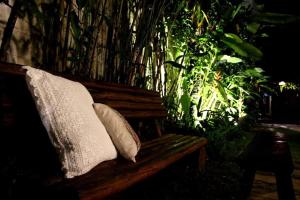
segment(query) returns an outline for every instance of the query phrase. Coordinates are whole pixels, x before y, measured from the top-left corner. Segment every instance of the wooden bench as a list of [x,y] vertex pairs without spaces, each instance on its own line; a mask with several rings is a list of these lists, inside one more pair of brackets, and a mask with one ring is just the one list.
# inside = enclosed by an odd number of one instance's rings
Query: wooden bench
[[23,197],[27,195],[36,196],[48,194],[49,190],[44,188],[52,188],[65,194],[72,193],[77,198],[86,200],[97,199],[103,199],[121,191],[153,175],[172,164],[193,153],[198,154],[199,169],[203,169],[205,164],[206,156],[205,147],[207,143],[207,139],[196,136],[173,134],[164,134],[160,126],[161,121],[168,115],[162,104],[162,100],[158,93],[138,88],[115,84],[84,81],[80,82],[87,87],[93,96],[95,102],[99,102],[104,103],[116,109],[128,119],[141,137],[143,137],[141,122],[149,122],[153,121],[153,129],[157,137],[147,141],[142,141],[142,147],[136,158],[137,162],[133,163],[121,158],[101,163],[89,172],[81,176],[70,179],[64,179],[60,170],[60,166],[55,152],[50,142],[36,110],[34,103],[27,88],[24,77],[25,72],[20,65],[4,63],[0,63],[0,76],[1,94],[0,99],[1,111],[0,115],[1,129],[1,155],[7,163],[6,168],[11,168],[13,172],[12,175],[13,182],[16,186],[12,187],[13,198]]

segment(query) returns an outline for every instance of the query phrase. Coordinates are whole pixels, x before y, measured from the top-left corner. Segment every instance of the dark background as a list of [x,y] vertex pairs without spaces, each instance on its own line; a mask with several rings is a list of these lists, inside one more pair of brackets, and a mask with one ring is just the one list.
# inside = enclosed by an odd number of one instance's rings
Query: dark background
[[[265,38],[261,43],[264,54],[263,67],[273,80],[278,81],[292,81],[300,83],[300,74],[299,70],[300,56],[300,22],[296,23],[282,25],[272,28],[268,28],[270,31],[269,38]],[[300,14],[300,0],[264,0],[259,2],[264,3],[266,11],[270,12],[274,12],[297,15],[298,17]]]
[[[261,63],[266,72],[270,77],[274,84],[272,89],[276,88],[279,81],[287,81],[300,84],[300,22],[296,23],[286,24],[274,26],[268,28],[269,37],[263,39],[259,44],[264,54],[264,57]],[[276,94],[272,94],[272,114],[270,118],[273,122],[288,123],[295,123],[300,124],[300,91],[287,91],[279,92],[278,89]],[[296,15],[296,16],[300,16],[300,0],[261,0],[260,3],[264,3],[265,7],[264,11],[272,12]]]

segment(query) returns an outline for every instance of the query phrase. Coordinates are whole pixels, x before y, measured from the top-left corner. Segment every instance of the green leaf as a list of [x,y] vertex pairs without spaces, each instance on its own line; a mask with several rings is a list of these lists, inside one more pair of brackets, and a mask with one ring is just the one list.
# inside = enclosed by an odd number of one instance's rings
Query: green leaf
[[221,61],[225,61],[224,60],[229,63],[239,63],[243,61],[243,60],[237,57],[234,57],[226,55],[223,55],[219,57],[220,62]]
[[254,68],[245,70],[245,74],[249,75],[247,76],[256,77],[262,77],[262,72],[264,72],[262,69],[257,67],[258,68]]
[[226,38],[230,40],[230,39],[234,42],[239,43],[243,43],[243,41],[240,37],[235,34],[231,33],[226,33],[224,34],[225,38]]
[[248,55],[246,51],[239,47],[241,46],[239,44],[229,40],[222,40],[226,45],[232,49],[238,54],[244,57],[248,57]]
[[253,69],[259,73],[263,73],[265,71],[261,68],[257,67]]
[[182,84],[183,94],[180,99],[180,104],[181,104],[184,115],[184,117],[187,121],[190,117],[190,113],[191,99],[189,95],[189,85],[187,80],[185,79],[184,79]]
[[259,12],[260,11],[264,10],[265,6],[264,4],[256,4],[256,8]]
[[242,48],[246,51],[247,51],[249,57],[251,57],[255,59],[255,60],[259,60],[263,57],[263,53],[257,48],[253,45],[249,43],[245,42],[244,42],[241,47]]
[[190,103],[191,103],[189,95],[188,96],[185,92],[181,97],[180,100],[181,106],[182,104],[182,109],[184,113],[184,115],[189,115],[190,111]]
[[249,24],[246,26],[246,29],[253,34],[256,34],[260,26],[260,23],[253,22]]
[[72,11],[71,14],[71,28],[74,39],[78,41],[80,37],[81,33],[80,22],[78,17],[75,11]]
[[237,7],[232,14],[232,21],[234,19],[240,10],[242,6],[241,2]]
[[224,12],[224,14],[222,16],[223,19],[230,20],[231,16],[232,18],[232,14],[234,11],[235,7],[228,7]]
[[228,100],[227,95],[223,86],[221,82],[220,81],[216,81],[217,83],[217,88],[219,92],[219,93],[221,96],[223,100],[223,102],[227,104],[228,105],[229,105],[229,101]]
[[261,37],[266,38],[270,36],[266,33],[262,33],[261,36]]
[[231,33],[225,33],[223,37],[221,37],[222,42],[224,42],[227,46],[231,48],[237,53],[242,56],[247,57],[253,58],[254,60],[258,60],[262,58],[263,54],[260,50],[253,45],[249,43],[244,41],[236,35]]
[[255,16],[254,15],[254,19],[257,23],[258,22],[273,24],[285,24],[289,23],[300,22],[300,17],[298,16],[286,14],[276,13],[266,12],[264,13],[260,13]]

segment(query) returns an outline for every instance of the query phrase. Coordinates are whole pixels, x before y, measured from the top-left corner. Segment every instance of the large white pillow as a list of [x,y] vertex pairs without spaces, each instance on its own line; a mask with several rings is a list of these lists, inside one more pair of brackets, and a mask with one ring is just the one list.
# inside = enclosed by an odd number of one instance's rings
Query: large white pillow
[[126,120],[119,112],[104,104],[98,103],[94,103],[93,105],[96,113],[99,118],[105,127],[113,142],[115,146],[123,157],[134,162],[135,162],[135,157],[137,154],[140,148],[141,144],[139,139],[137,135],[130,125]]
[[81,175],[87,172],[102,161],[109,160],[116,158],[117,152],[112,142],[103,125],[99,120],[93,108],[93,99],[87,90],[82,84],[59,77],[38,69],[27,66],[23,67],[27,69],[26,78],[28,87],[34,99],[42,121],[48,133],[50,140],[58,152],[64,173],[67,178],[71,178],[75,176]]

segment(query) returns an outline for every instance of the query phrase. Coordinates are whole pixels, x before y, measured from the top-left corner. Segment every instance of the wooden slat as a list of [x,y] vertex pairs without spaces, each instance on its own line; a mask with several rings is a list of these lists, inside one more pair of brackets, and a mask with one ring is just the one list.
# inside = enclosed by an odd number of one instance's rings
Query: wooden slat
[[141,152],[140,150],[138,157],[147,157],[148,154],[152,154],[153,152],[158,151],[165,148],[169,146],[180,144],[183,142],[187,141],[187,138],[188,140],[190,136],[184,136],[176,134],[175,135],[171,135],[173,136],[167,139],[169,140],[159,140],[151,145],[148,145],[142,146]]
[[[178,141],[175,141],[179,138],[173,135],[167,140],[166,141],[164,145],[159,148],[156,148],[157,145],[154,145],[154,149],[152,146],[151,150],[145,150],[148,152],[152,150],[154,152],[146,156],[142,154],[146,154],[145,153],[143,149],[144,143],[142,144],[142,148],[138,154],[136,158],[138,163],[134,163],[126,160],[121,159],[117,159],[101,163],[101,165],[99,165],[90,172],[79,177],[75,177],[75,178],[70,180],[68,181],[70,182],[66,184],[78,185],[89,184],[89,182],[100,181],[104,179],[108,179],[106,177],[114,176],[119,173],[123,173],[124,169],[128,170],[134,167],[141,165],[146,162],[157,157],[158,154],[156,153],[161,153],[169,151],[175,148],[174,144],[175,145],[179,145]],[[187,143],[190,138],[190,136],[186,136],[178,135],[181,140],[182,144],[183,144]],[[94,180],[89,180],[94,176],[98,177]],[[106,176],[98,176],[101,174],[106,174]],[[158,143],[161,140],[157,140]],[[118,166],[116,169],[114,167]],[[113,169],[115,170],[110,170]]]
[[0,62],[0,73],[3,74],[4,74],[12,76],[24,76],[26,72],[26,70],[22,68],[22,65],[14,64],[10,63],[6,63]]
[[141,110],[148,111],[149,113],[149,110],[158,111],[164,111],[165,109],[161,104],[143,103],[139,103],[124,101],[117,101],[105,100],[101,102],[101,103],[108,105],[113,108],[120,111],[123,110],[132,110],[130,111]]
[[[26,72],[26,69],[24,69],[21,67],[25,65],[21,65],[12,63],[8,63],[0,62],[0,73],[5,75],[12,76],[25,76]],[[97,83],[93,82],[90,83],[89,81],[81,81],[74,77],[70,76],[67,76],[59,75],[65,77],[72,80],[81,82],[84,85],[89,88],[88,86],[90,86],[90,88],[95,88],[95,89],[99,88],[99,89],[103,88],[107,90],[109,90],[110,88],[118,88],[115,86],[110,86],[103,83],[103,86],[97,86]],[[51,72],[49,73],[53,73],[53,74],[55,73]],[[118,89],[114,89],[116,90]]]
[[99,102],[111,100],[112,101],[116,101],[116,100],[120,101],[137,102],[142,103],[146,103],[161,104],[162,102],[161,98],[158,96],[140,96],[142,95],[137,96],[132,94],[116,92],[112,91],[95,92],[91,91],[91,94],[95,102]]
[[[135,165],[134,163],[128,164],[122,170],[122,166],[115,162],[118,167],[112,165],[110,169],[114,169],[109,171],[100,171],[101,169],[99,167],[99,174],[96,173],[89,176],[93,176],[93,178],[88,177],[85,179],[77,179],[77,184],[73,185],[79,192],[80,198],[86,200],[102,199],[114,193],[121,191],[126,188],[156,173],[162,169],[166,167],[187,155],[199,149],[207,143],[206,139],[195,137],[188,136],[179,143],[167,144],[163,146],[159,149],[154,150],[152,154],[147,157],[143,156]],[[102,176],[98,176],[102,173]],[[104,169],[109,169],[107,167]]]
[[142,149],[150,148],[155,145],[159,144],[168,143],[166,142],[170,140],[170,138],[180,137],[179,136],[178,134],[166,134],[162,136],[151,140],[146,142],[142,143],[141,148]]
[[129,93],[146,95],[155,96],[160,96],[158,92],[146,90],[141,88],[135,87],[119,84],[102,82],[98,81],[80,81],[83,85],[87,87],[87,88],[94,89],[101,91],[109,91],[124,92]]
[[[113,91],[119,93],[124,93],[150,97],[150,96],[159,98],[160,96],[158,92],[146,90],[141,88],[129,86],[122,84],[111,83],[96,81],[84,81],[72,76],[67,76],[51,72],[49,72],[75,81],[78,81],[83,84],[83,85],[89,89],[94,89],[99,91],[97,92],[106,91]],[[6,63],[0,62],[0,74],[3,74],[11,76],[25,76],[26,72],[26,71],[27,70],[22,68],[23,65],[8,63]]]
[[[189,136],[185,136],[179,135],[179,138],[176,137],[176,140],[171,139],[167,141],[164,145],[160,146],[160,148],[156,148],[157,146],[153,148],[146,150],[147,152],[146,151],[145,153],[143,149],[139,152],[136,158],[138,163],[134,163],[126,160],[114,160],[102,163],[99,165],[89,173],[73,179],[74,180],[70,180],[70,183],[76,185],[81,185],[80,188],[81,186],[86,184],[90,184],[89,182],[99,181],[107,179],[107,177],[118,175],[119,173],[123,174],[126,171],[130,170],[136,167],[143,165],[151,160],[156,159],[162,155],[177,148],[178,148],[178,146],[189,144],[191,142],[196,138]],[[92,176],[96,176],[95,180],[90,180]],[[101,174],[105,174],[107,176],[97,176]],[[146,153],[148,152],[152,152],[150,151],[154,152],[150,154]],[[180,142],[177,140],[180,139]],[[146,156],[144,155],[147,154]],[[117,168],[115,167],[118,166]],[[113,170],[110,169],[115,169]]]
[[136,119],[141,118],[139,119],[156,118],[163,118],[167,116],[167,111],[150,111],[152,112],[146,111],[140,111],[124,110],[119,110],[120,113],[126,118],[132,118]]

